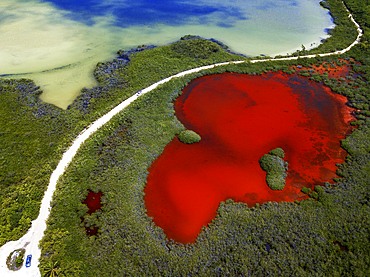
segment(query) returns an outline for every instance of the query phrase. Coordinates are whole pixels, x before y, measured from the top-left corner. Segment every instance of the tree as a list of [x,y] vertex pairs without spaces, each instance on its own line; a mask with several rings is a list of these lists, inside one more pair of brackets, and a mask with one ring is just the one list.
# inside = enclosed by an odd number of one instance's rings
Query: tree
[[201,138],[200,135],[195,132],[191,130],[187,130],[180,132],[180,134],[178,136],[179,140],[184,143],[189,144],[200,142]]
[[269,187],[273,190],[283,190],[285,186],[285,180],[287,176],[288,163],[283,160],[285,154],[282,148],[277,148],[272,150],[267,154],[264,155],[260,160],[260,165],[263,170],[266,171],[266,181]]
[[54,277],[63,276],[63,272],[62,274],[60,267],[59,269],[59,263],[58,261],[54,262],[53,261],[49,261],[46,266],[45,268],[44,277]]

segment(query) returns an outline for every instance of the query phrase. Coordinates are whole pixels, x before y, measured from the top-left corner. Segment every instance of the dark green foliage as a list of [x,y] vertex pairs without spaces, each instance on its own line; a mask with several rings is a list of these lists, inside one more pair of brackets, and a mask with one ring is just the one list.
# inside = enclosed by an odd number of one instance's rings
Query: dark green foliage
[[266,181],[269,187],[273,190],[283,190],[285,186],[285,182],[287,175],[288,163],[283,160],[285,154],[282,148],[277,148],[270,151],[269,154],[265,154],[260,160],[260,165],[263,170],[266,171]]
[[23,249],[17,257],[16,260],[16,265],[17,267],[21,267],[22,266],[24,261],[24,256],[25,252]]
[[312,190],[310,188],[304,187],[300,190],[304,193],[307,194],[307,195],[311,193]]
[[323,8],[328,9],[330,8],[329,4],[325,1],[321,1],[320,4]]
[[0,110],[0,192],[0,246],[8,240],[17,238],[30,227],[31,220],[35,218],[39,210],[39,204],[53,168],[60,156],[60,152],[58,148],[58,143],[63,137],[64,127],[58,125],[58,121],[54,119],[61,111],[38,100],[39,90],[31,80],[0,80],[0,102],[2,106]]
[[218,52],[222,49],[220,46],[208,40],[205,40],[198,37],[188,36],[183,38],[179,41],[171,44],[171,49],[179,56],[186,56],[191,58],[200,59],[205,59],[209,58],[213,54]]
[[273,155],[278,157],[282,159],[285,157],[285,153],[283,149],[281,148],[276,148],[272,150],[268,153],[271,155]]
[[44,277],[52,277],[65,276],[61,270],[59,266],[59,262],[57,262],[49,261],[45,266],[43,272],[44,270]]
[[200,142],[201,138],[200,135],[195,132],[191,130],[183,130],[185,131],[181,131],[178,135],[178,139],[182,142],[187,144],[191,144],[195,143]]

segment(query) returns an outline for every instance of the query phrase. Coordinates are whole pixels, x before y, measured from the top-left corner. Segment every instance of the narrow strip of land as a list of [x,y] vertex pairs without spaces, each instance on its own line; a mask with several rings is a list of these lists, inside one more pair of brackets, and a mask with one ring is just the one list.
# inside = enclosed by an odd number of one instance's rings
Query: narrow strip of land
[[[227,65],[245,63],[255,63],[273,61],[282,61],[297,60],[301,58],[308,58],[323,57],[343,54],[347,52],[354,46],[360,42],[363,32],[360,26],[354,19],[348,8],[347,11],[350,18],[357,28],[357,38],[353,43],[343,50],[327,53],[300,56],[247,60],[224,62],[200,67],[184,71],[159,81],[144,89],[136,93],[124,101],[94,122],[87,128],[80,133],[63,155],[57,167],[53,172],[50,179],[48,187],[42,200],[39,215],[32,223],[31,227],[25,235],[18,240],[9,242],[4,245],[0,248],[0,276],[22,276],[37,277],[41,275],[38,267],[41,250],[38,245],[42,238],[46,229],[46,222],[50,213],[52,199],[58,180],[62,176],[84,142],[99,129],[107,123],[114,117],[142,95],[152,91],[161,85],[170,81],[170,80],[205,70]],[[21,248],[26,248],[26,256],[32,254],[32,259],[31,266],[27,268],[24,265],[19,271],[12,271],[7,268],[6,260],[10,253],[15,250]]]

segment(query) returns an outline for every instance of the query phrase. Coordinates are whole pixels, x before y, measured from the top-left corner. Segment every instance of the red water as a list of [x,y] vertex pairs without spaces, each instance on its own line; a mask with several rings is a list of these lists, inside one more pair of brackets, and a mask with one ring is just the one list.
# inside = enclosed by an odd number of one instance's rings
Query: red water
[[[350,130],[348,122],[352,120],[350,108],[345,105],[346,98],[331,92],[329,88],[302,77],[277,72],[257,76],[229,73],[201,77],[191,82],[175,102],[176,115],[187,128],[195,131],[201,135],[202,139],[200,143],[189,145],[182,143],[176,138],[166,146],[163,153],[151,166],[145,190],[145,202],[148,213],[157,225],[161,227],[169,238],[182,243],[194,242],[202,228],[215,218],[220,202],[229,199],[246,203],[250,206],[269,201],[292,201],[306,197],[300,191],[303,186],[312,187],[336,177],[336,163],[343,163],[346,153],[340,146],[340,142]],[[265,172],[261,169],[258,161],[264,154],[277,147],[283,148],[286,154],[285,160],[289,162],[288,177],[283,191],[272,191],[265,182]]]
[[103,194],[102,192],[96,192],[98,193],[89,190],[88,194],[86,198],[83,203],[87,205],[88,209],[88,213],[91,214],[100,209],[101,209],[102,204],[101,203],[101,198]]
[[[102,192],[94,192],[90,190],[89,189],[86,199],[82,202],[87,205],[88,209],[87,213],[91,215],[93,213],[102,208],[101,198],[103,194]],[[86,222],[85,224],[85,230],[87,235],[90,236],[97,235],[98,233],[99,228],[95,226],[89,226],[91,227],[86,226]],[[84,219],[85,218],[81,217],[81,220],[84,224]]]
[[95,234],[95,237],[98,233],[99,228],[97,227],[85,227],[86,233],[88,236],[94,236]]
[[346,77],[349,73],[352,67],[351,67],[350,63],[354,63],[354,60],[348,60],[340,59],[339,58],[338,63],[342,63],[339,66],[336,61],[331,63],[325,62],[319,65],[315,64],[308,67],[297,66],[293,66],[292,69],[293,69],[297,72],[304,71],[309,71],[314,74],[322,74],[327,73],[329,78],[334,78],[338,79],[342,77]]

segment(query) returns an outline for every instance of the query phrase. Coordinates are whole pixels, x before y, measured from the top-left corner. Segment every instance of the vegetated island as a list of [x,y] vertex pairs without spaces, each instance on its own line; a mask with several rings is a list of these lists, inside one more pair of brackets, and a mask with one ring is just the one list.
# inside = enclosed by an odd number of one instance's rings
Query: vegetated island
[[283,148],[275,148],[268,153],[261,157],[260,162],[261,167],[266,173],[266,181],[269,187],[273,190],[283,190],[285,186],[285,183],[287,175],[288,166],[288,162],[284,161],[285,154]]
[[191,144],[196,143],[201,141],[201,136],[192,130],[184,130],[179,133],[178,137],[180,141],[186,144]]
[[[369,4],[358,0],[345,0],[346,4],[365,31],[363,42],[341,58],[349,62],[350,69],[347,76],[338,79],[315,73],[314,65],[340,63],[336,56],[290,62],[274,62],[255,65],[237,65],[214,69],[201,74],[229,71],[251,74],[281,70],[293,74],[292,67],[299,64],[308,69],[301,74],[330,86],[335,92],[347,96],[357,118],[352,124],[357,127],[341,144],[349,152],[345,163],[339,166],[337,183],[314,188],[317,196],[298,203],[269,203],[249,210],[242,204],[229,201],[221,204],[217,217],[200,235],[195,245],[183,245],[167,240],[162,231],[147,217],[143,203],[143,190],[148,168],[164,147],[183,127],[173,116],[172,103],[186,83],[199,74],[169,83],[134,104],[86,144],[59,184],[45,237],[42,242],[43,255],[41,261],[42,272],[46,274],[52,268],[68,276],[167,275],[287,275],[344,275],[365,276],[369,274],[370,263],[369,226],[370,213],[369,176],[370,97],[368,91],[370,76],[369,17]],[[0,244],[18,237],[28,229],[31,219],[36,217],[41,198],[51,172],[70,141],[90,122],[133,93],[161,78],[191,67],[214,62],[240,58],[220,50],[209,54],[206,58],[198,58],[191,54],[173,52],[171,45],[138,52],[131,56],[127,66],[114,68],[120,58],[96,68],[102,78],[96,88],[84,90],[79,99],[65,112],[38,101],[38,88],[28,80],[0,80],[1,126],[0,140],[2,145],[0,159],[2,167],[0,201],[1,205]],[[355,32],[348,21],[339,1],[327,0],[337,27],[329,42],[322,47],[331,47],[348,42]],[[104,192],[102,211],[90,220],[92,225],[100,227],[97,236],[88,237],[80,218],[89,209],[82,203],[89,189]]]
[[11,253],[10,254],[7,260],[7,264],[8,268],[14,271],[16,271],[20,269],[23,266],[24,260],[25,249],[18,249],[16,250],[15,250]]

